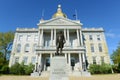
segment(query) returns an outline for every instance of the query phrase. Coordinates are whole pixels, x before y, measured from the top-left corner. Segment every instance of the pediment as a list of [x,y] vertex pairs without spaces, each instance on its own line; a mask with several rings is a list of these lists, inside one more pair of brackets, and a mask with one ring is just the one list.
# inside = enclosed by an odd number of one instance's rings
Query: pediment
[[41,23],[38,25],[54,25],[52,26],[57,25],[74,25],[78,26],[82,24],[80,23],[78,23],[72,20],[71,20],[64,18],[54,18],[56,19],[52,19]]

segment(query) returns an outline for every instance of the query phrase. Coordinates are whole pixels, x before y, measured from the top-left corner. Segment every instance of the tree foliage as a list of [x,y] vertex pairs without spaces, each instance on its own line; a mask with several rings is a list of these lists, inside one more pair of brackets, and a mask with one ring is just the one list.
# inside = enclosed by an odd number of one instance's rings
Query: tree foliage
[[118,65],[120,62],[120,43],[119,43],[117,48],[114,52],[113,50],[113,55],[112,53],[111,58],[113,62],[113,63]]
[[1,50],[4,54],[4,57],[6,60],[7,50],[8,43],[12,42],[14,37],[14,32],[13,32],[9,31],[11,32],[0,33],[0,52]]
[[3,74],[8,74],[9,72],[8,61],[5,60],[5,58],[3,58],[3,54],[4,53],[0,52],[0,73]]

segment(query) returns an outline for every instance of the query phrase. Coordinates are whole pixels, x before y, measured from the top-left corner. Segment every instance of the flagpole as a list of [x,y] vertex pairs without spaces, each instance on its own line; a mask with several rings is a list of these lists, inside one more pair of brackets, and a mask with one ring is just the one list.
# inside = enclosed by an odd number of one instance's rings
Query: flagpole
[[42,11],[42,19],[44,16],[44,8]]
[[78,19],[77,14],[77,10],[75,8],[75,12],[76,18],[75,16],[76,20]]

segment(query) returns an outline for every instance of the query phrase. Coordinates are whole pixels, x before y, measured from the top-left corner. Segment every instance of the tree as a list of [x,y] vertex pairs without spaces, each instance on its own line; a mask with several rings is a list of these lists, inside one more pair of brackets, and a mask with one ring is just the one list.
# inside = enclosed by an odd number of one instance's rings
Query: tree
[[0,33],[0,51],[2,51],[4,55],[5,56],[3,56],[6,61],[7,50],[8,44],[13,41],[14,36],[14,32],[10,32],[12,31],[4,33]]
[[114,64],[118,65],[120,62],[120,43],[119,43],[117,48],[114,52],[113,50],[113,55],[112,53],[111,58]]
[[111,58],[114,64],[113,67],[114,72],[120,73],[120,43],[119,43],[117,48],[114,52],[113,50],[113,55],[112,53]]
[[4,53],[0,52],[0,74],[8,74],[9,72],[8,61],[7,61],[3,58],[3,54]]

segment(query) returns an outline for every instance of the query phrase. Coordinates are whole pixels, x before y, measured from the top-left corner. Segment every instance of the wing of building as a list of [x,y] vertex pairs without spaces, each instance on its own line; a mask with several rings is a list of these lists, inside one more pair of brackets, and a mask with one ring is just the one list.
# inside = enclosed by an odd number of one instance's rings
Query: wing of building
[[30,63],[41,65],[42,69],[42,71],[49,71],[50,69],[50,60],[53,56],[54,57],[56,50],[56,36],[60,30],[64,32],[64,34],[66,42],[64,45],[63,52],[64,57],[68,60],[67,61],[69,67],[73,66],[74,70],[84,70],[87,65],[87,63],[91,64],[95,64],[110,63],[110,59],[109,57],[108,50],[105,37],[103,28],[82,28],[82,24],[83,25],[80,21],[81,20],[72,20],[67,18],[67,15],[62,12],[61,6],[58,6],[57,12],[54,14],[50,20],[39,20],[41,21],[37,24],[38,26],[38,28],[17,28],[16,31],[12,50],[10,59],[9,66],[11,66],[17,62],[21,63],[22,62],[27,65]]

